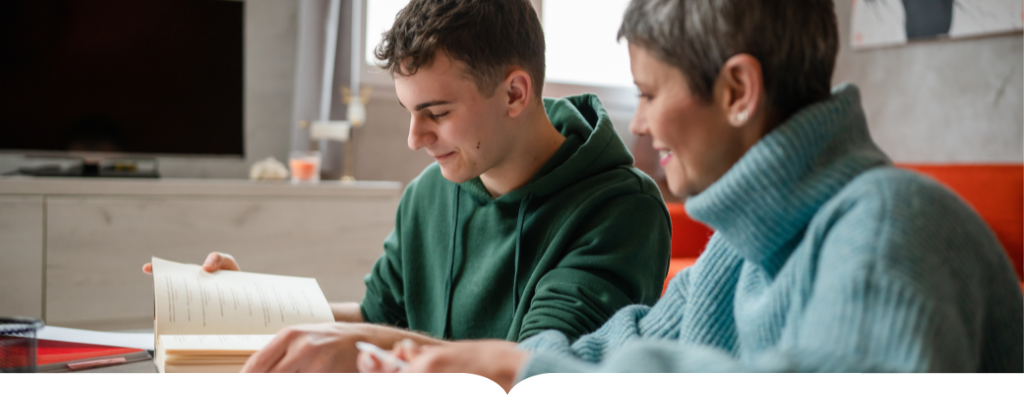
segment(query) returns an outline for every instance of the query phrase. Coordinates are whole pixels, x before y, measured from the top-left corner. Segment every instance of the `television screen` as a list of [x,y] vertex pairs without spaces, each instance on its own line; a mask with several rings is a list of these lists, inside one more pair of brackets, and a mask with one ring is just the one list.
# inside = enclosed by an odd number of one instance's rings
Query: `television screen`
[[238,1],[195,0],[0,0],[0,152],[70,152],[244,156],[243,119],[243,34],[244,2]]

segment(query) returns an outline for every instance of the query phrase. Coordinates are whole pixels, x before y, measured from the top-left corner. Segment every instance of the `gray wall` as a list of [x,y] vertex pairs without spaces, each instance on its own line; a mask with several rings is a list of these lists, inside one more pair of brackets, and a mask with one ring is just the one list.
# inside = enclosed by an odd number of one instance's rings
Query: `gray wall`
[[[225,178],[244,178],[248,176],[248,165],[269,156],[274,156],[283,161],[288,157],[295,67],[298,4],[296,0],[245,0],[245,159],[231,158],[185,158],[179,157],[159,158],[161,173],[166,177]],[[0,173],[11,171],[27,161],[18,156],[0,155]]]
[[1024,39],[1020,33],[972,39],[918,42],[899,47],[854,51],[850,46],[851,0],[835,0],[839,23],[841,47],[833,83],[852,82],[860,87],[871,132],[877,143],[897,162],[932,163],[991,163],[1024,161],[1024,129],[1022,125],[1024,82],[1022,71]]

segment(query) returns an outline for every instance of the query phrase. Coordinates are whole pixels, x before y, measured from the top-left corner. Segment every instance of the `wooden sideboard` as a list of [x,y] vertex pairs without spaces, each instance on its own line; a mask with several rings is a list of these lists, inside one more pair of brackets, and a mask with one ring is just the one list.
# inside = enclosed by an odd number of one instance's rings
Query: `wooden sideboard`
[[141,272],[141,266],[154,256],[177,261],[199,263],[213,250],[232,253],[244,271],[316,278],[329,301],[359,301],[365,292],[363,279],[382,252],[383,240],[392,229],[402,189],[398,182],[326,182],[314,185],[294,185],[284,182],[253,182],[241,180],[212,180],[56,178],[0,177],[0,316],[17,315],[43,318],[47,324],[102,330],[152,328],[153,304],[153,279]]

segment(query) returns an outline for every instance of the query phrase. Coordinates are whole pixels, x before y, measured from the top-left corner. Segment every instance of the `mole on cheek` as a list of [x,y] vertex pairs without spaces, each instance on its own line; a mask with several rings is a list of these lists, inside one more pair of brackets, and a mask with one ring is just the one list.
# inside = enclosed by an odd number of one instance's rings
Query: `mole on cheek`
[[479,140],[476,146],[476,149],[480,149],[480,143]]

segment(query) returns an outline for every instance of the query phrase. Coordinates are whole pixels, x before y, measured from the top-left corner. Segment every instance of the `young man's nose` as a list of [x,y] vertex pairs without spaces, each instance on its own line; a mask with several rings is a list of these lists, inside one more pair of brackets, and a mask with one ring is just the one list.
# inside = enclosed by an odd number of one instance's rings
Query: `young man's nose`
[[436,141],[436,136],[433,131],[426,128],[424,124],[413,116],[410,122],[410,128],[408,138],[408,145],[410,149],[415,151]]

